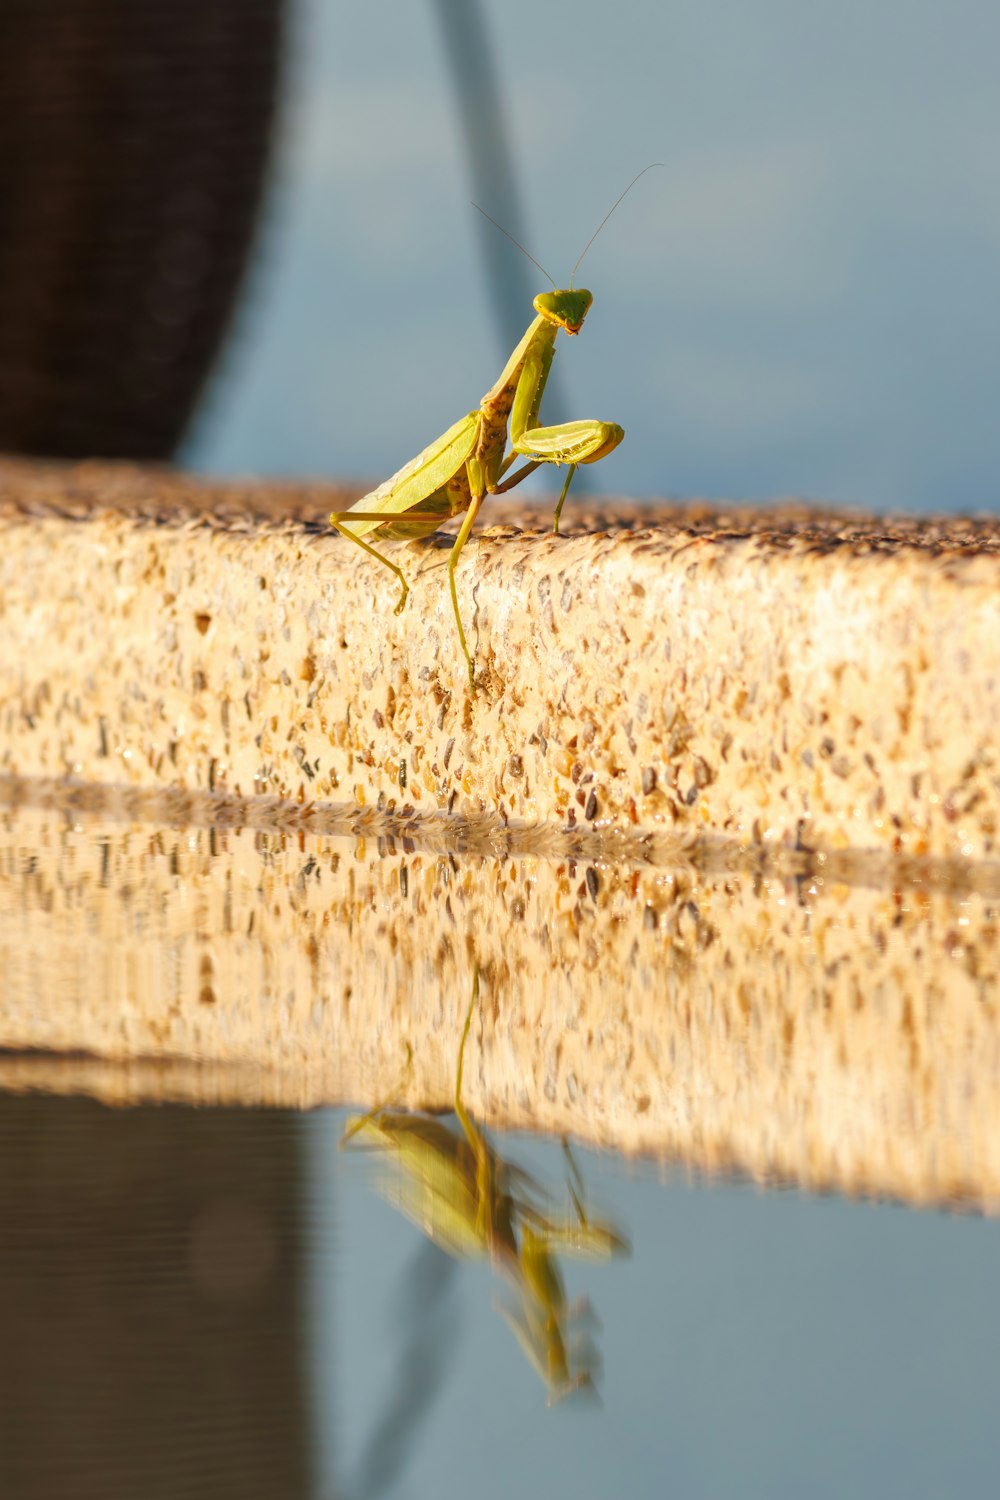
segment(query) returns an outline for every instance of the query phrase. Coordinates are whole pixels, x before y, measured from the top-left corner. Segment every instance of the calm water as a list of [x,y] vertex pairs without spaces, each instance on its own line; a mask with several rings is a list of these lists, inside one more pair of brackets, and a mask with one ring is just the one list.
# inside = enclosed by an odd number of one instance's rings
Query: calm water
[[[5,1496],[506,1495],[528,1483],[536,1494],[741,1496],[993,1493],[1000,1468],[995,1416],[1000,1389],[1000,1314],[995,1293],[999,1230],[993,1221],[675,1178],[584,1153],[580,1163],[589,1188],[632,1237],[631,1259],[572,1268],[568,1292],[588,1295],[601,1322],[591,1333],[604,1359],[599,1401],[581,1398],[548,1408],[544,1388],[493,1305],[501,1288],[485,1267],[451,1261],[369,1189],[357,1161],[335,1151],[344,1115],[159,1107],[113,1110],[84,1099],[5,1096],[0,1102],[0,1162],[5,1210],[0,1236],[0,1295],[5,1333],[0,1396],[0,1485]],[[562,1154],[553,1143],[519,1139],[504,1146],[538,1174],[559,1180]]]
[[[764,1496],[992,1494],[1000,1478],[1000,1311],[992,1138],[993,1083],[995,909],[967,892],[829,890],[710,878],[681,904],[701,936],[681,965],[668,907],[633,929],[623,903],[605,935],[594,918],[600,973],[610,987],[620,942],[635,966],[631,987],[607,1000],[655,1030],[639,991],[658,952],[662,1008],[687,1007],[700,1056],[662,1058],[665,1087],[689,1075],[700,1088],[667,1095],[692,1126],[673,1164],[574,1147],[572,1167],[559,1138],[462,1128],[453,1116],[382,1115],[388,1133],[438,1145],[417,1169],[378,1151],[339,1150],[348,1110],[287,1108],[300,1069],[275,1070],[283,1036],[307,1026],[349,952],[411,928],[421,857],[313,837],[281,838],[19,810],[0,819],[0,963],[4,976],[0,1111],[0,1496],[7,1497],[424,1496],[594,1495]],[[720,1008],[713,975],[733,965],[725,912],[768,936],[749,955],[764,1042],[726,1075],[729,1017],[714,1055],[697,1019]],[[838,1056],[824,1064],[820,1043],[797,1064],[808,1029],[825,973],[840,974],[883,907],[896,913],[894,933],[860,957],[871,986],[845,1009]],[[755,1135],[740,1147],[757,1180],[692,1168],[724,1104],[757,1090]],[[516,997],[486,968],[467,1059],[468,1099],[486,1081]],[[287,894],[296,931],[310,929],[315,906],[352,933],[297,968],[278,908]],[[849,1135],[867,1119],[869,1175],[883,1183],[882,1201],[807,1190],[809,1181],[858,1180]],[[267,1041],[254,1071],[236,1074],[219,1060],[248,1013]],[[795,1012],[781,993],[783,1050],[766,1040],[774,976],[799,960]],[[453,861],[443,906],[455,911],[466,866],[469,931],[483,934],[474,887],[482,861]],[[820,1133],[793,1172],[795,1121],[829,1116],[839,1101],[845,1123]],[[442,998],[458,1020],[443,1054],[447,1098],[469,991]],[[477,1242],[478,1258],[446,1256],[399,1205],[449,1243]],[[176,1008],[199,1018],[198,1046],[180,1048]],[[386,1022],[354,1015],[365,998],[356,990],[351,1049]],[[884,1067],[895,1035],[906,1070],[898,1097]],[[426,882],[416,937],[430,939],[437,905]],[[401,1081],[424,1066],[418,1036],[409,1065],[395,1047]],[[101,1064],[125,1040],[129,1065]],[[780,908],[784,937],[760,922]],[[879,952],[902,994],[882,985]],[[614,870],[601,868],[599,891],[614,890]],[[209,905],[205,874],[226,898]],[[613,1243],[631,1253],[583,1256]],[[738,1146],[738,1114],[723,1123]]]

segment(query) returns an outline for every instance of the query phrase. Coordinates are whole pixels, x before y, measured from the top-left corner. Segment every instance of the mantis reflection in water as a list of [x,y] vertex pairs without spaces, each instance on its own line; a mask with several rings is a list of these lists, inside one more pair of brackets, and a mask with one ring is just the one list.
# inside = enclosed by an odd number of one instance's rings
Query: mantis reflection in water
[[399,1170],[381,1184],[386,1196],[444,1251],[456,1258],[487,1257],[493,1267],[504,1274],[514,1292],[514,1302],[499,1307],[548,1389],[550,1403],[579,1390],[593,1390],[597,1356],[586,1333],[587,1304],[569,1306],[556,1254],[601,1258],[630,1251],[627,1239],[610,1223],[591,1219],[584,1210],[582,1178],[565,1139],[562,1145],[567,1159],[573,1214],[555,1217],[549,1196],[524,1170],[500,1157],[467,1112],[461,1100],[464,1053],[478,996],[478,970],[458,1052],[454,1109],[462,1130],[459,1134],[431,1115],[382,1106],[348,1120],[340,1145],[370,1150],[393,1160]]

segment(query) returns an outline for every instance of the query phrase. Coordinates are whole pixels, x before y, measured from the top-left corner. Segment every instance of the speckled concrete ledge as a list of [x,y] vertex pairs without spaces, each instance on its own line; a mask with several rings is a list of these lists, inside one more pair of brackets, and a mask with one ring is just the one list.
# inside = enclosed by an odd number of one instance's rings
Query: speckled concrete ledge
[[794,509],[734,512],[702,508],[566,507],[567,536],[548,534],[548,515],[490,509],[464,555],[458,583],[480,688],[471,696],[453,628],[441,540],[394,548],[413,585],[406,611],[394,616],[395,581],[326,528],[324,516],[344,495],[317,487],[209,486],[155,472],[96,466],[0,465],[0,772],[381,806],[641,832],[714,833],[739,841],[977,859],[996,858],[1000,788],[1000,525],[983,521],[882,522]]
[[852,886],[821,876],[783,881],[756,872],[707,874],[690,861],[662,869],[537,856],[507,859],[406,849],[404,841],[204,825],[204,808],[171,796],[156,822],[153,807],[109,810],[110,801],[22,785],[15,803],[0,807],[0,1088],[85,1089],[113,1102],[166,1098],[294,1105],[386,1101],[448,1109],[474,966],[481,970],[480,1006],[467,1053],[464,1101],[488,1125],[539,1129],[712,1172],[742,1170],[763,1181],[1000,1211],[1000,935],[995,898],[933,890]]

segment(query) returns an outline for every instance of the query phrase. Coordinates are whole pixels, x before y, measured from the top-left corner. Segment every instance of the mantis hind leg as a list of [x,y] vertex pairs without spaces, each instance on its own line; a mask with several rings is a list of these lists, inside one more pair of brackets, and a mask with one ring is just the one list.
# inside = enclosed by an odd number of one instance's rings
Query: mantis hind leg
[[[333,513],[330,517],[330,521],[340,534],[349,539],[394,574],[399,580],[401,587],[401,593],[394,612],[398,615],[404,607],[409,590],[409,586],[401,569],[371,545],[340,522],[351,519],[351,511]],[[354,520],[359,519],[358,513],[354,513]]]
[[477,964],[474,971],[472,992],[464,1023],[457,1061],[454,1109],[469,1143],[475,1151],[480,1143],[480,1136],[462,1104],[462,1091],[465,1049],[470,1032],[472,1019],[478,1001],[479,989],[479,972]]
[[455,1111],[476,1160],[477,1214],[477,1231],[484,1234],[490,1210],[493,1188],[489,1149],[481,1134],[466,1111],[461,1099],[465,1048],[470,1032],[472,1017],[478,1001],[479,987],[479,972],[477,964],[474,973],[472,994],[466,1016],[460,1045],[456,1072]]
[[457,594],[455,571],[460,554],[468,538],[482,502],[482,496],[473,496],[449,557],[448,567],[451,598],[461,646],[467,662],[470,688],[475,693],[474,667],[462,623]]

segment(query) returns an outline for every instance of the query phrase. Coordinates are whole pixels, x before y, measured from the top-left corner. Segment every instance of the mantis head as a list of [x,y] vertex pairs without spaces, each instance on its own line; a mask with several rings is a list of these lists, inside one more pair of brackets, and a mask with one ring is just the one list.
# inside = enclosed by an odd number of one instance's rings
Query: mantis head
[[593,300],[591,292],[583,289],[568,289],[538,294],[534,300],[533,306],[540,315],[570,335],[578,334]]
[[662,163],[652,163],[639,173],[620,195],[591,236],[577,260],[570,278],[570,288],[559,290],[550,275],[520,243],[489,214],[477,204],[472,205],[526,256],[552,285],[554,291],[539,294],[532,303],[538,314],[571,336],[579,333],[593,300],[590,291],[573,288],[576,272],[594,241],[623,199],[639,179],[653,166],[662,166]]

